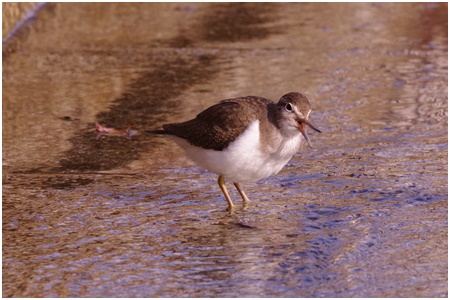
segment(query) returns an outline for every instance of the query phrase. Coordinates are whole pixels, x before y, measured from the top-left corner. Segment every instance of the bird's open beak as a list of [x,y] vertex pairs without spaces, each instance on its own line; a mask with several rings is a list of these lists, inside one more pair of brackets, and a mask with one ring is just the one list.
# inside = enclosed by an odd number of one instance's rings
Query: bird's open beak
[[312,147],[311,142],[308,136],[307,131],[307,126],[308,126],[312,129],[320,133],[321,133],[321,131],[312,125],[309,121],[305,120],[301,120],[299,123],[298,129],[302,134],[306,140],[311,149]]

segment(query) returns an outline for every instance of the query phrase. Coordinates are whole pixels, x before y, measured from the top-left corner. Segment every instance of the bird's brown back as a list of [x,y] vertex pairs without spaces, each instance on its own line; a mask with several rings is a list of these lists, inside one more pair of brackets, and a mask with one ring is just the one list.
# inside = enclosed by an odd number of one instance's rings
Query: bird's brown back
[[240,135],[248,127],[251,122],[264,117],[267,118],[268,111],[268,107],[276,105],[271,100],[254,96],[248,96],[237,98],[224,100],[210,107],[204,111],[198,114],[196,118],[182,123],[165,124],[163,127],[166,133],[185,139],[192,145],[208,149],[220,151],[224,149]]

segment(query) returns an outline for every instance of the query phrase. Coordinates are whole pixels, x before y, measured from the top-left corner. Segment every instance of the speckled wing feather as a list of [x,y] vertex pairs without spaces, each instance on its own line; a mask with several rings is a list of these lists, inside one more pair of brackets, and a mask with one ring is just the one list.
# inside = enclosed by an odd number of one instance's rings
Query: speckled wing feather
[[176,123],[163,125],[165,133],[177,136],[186,140],[192,145],[208,149],[220,151],[224,149],[240,135],[248,126],[251,122],[261,118],[266,117],[269,105],[275,105],[272,101],[264,98],[253,96],[244,97],[224,100],[200,113],[195,119],[181,123]]

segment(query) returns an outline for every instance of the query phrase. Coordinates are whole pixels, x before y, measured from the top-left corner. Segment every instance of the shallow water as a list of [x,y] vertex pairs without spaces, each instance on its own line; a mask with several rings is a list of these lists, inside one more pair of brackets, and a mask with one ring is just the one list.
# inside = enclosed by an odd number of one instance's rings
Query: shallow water
[[[447,297],[447,154],[448,69],[447,54],[447,4],[413,3],[291,4],[152,3],[144,4],[47,4],[36,17],[3,46],[3,297],[419,297]],[[310,135],[315,149],[303,148],[278,175],[243,186],[251,201],[248,209],[242,211],[238,193],[228,185],[238,209],[232,216],[225,212],[226,204],[216,183],[216,176],[194,166],[170,140],[139,133],[143,130],[159,128],[161,124],[188,119],[221,99],[246,95],[257,95],[277,100],[284,92],[299,91],[307,95],[313,107],[311,119],[323,133]],[[95,136],[95,122],[117,129],[131,125],[137,133],[128,140],[121,136]]]

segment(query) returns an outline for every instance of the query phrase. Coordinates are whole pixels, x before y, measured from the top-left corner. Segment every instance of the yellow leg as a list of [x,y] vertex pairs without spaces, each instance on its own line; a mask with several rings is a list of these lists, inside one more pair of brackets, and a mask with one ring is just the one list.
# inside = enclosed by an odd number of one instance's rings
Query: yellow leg
[[227,189],[225,185],[224,177],[221,174],[218,179],[218,184],[224,195],[228,203],[228,211],[232,212],[233,211],[235,207],[228,193]]
[[242,189],[241,189],[239,184],[238,183],[234,183],[235,186],[241,196],[243,200],[244,209],[245,208],[249,207],[248,206],[249,199],[248,198]]

